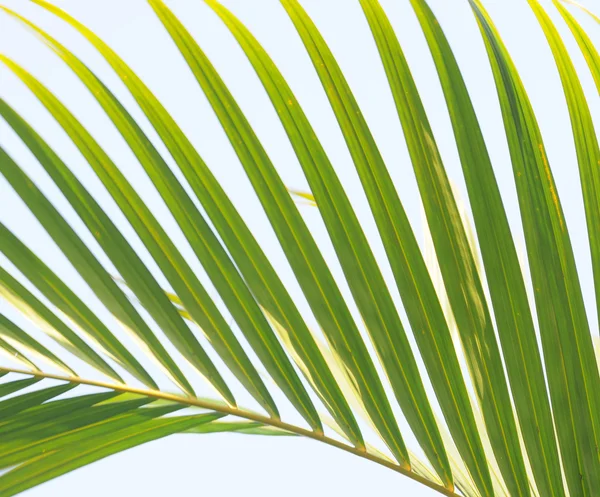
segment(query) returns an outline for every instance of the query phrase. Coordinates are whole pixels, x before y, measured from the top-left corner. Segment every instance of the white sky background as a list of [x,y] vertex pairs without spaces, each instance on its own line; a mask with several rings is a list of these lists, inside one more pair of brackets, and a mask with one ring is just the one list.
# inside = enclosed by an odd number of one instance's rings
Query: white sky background
[[[67,496],[157,496],[166,494],[278,496],[333,495],[389,495],[428,496],[433,492],[384,468],[309,440],[221,434],[217,435],[177,435],[104,460],[27,492],[28,497]],[[87,25],[114,48],[146,82],[177,120],[233,199],[287,285],[311,326],[314,322],[274,236],[220,125],[178,52],[148,6],[141,0],[56,0],[58,4]],[[539,121],[573,241],[591,327],[598,331],[590,258],[578,172],[567,110],[556,68],[542,32],[524,0],[489,0],[485,2],[521,73]],[[396,111],[376,49],[358,3],[353,0],[305,0],[301,1],[323,33],[349,81],[387,163],[419,240],[423,239],[417,188]],[[321,85],[294,29],[276,0],[226,0],[222,1],[252,30],[283,72],[312,123],[341,178],[379,260],[394,299],[400,303],[383,250],[347,149]],[[63,100],[107,150],[149,204],[208,289],[213,287],[141,167],[98,105],[72,73],[31,34],[5,15],[0,13],[0,51],[23,65]],[[289,142],[268,99],[241,50],[217,17],[199,0],[171,0],[167,2],[200,43],[235,95],[288,187],[306,189],[306,183]],[[430,0],[462,69],[486,139],[517,243],[524,248],[510,161],[493,80],[479,31],[465,0]],[[450,122],[433,63],[408,0],[382,0],[413,70],[450,178],[466,193]],[[1,65],[0,93],[58,152],[111,215],[163,286],[169,287],[140,242],[69,139],[26,88]],[[0,220],[40,255],[80,296],[111,323],[97,300],[5,181],[0,176]],[[25,14],[82,57],[126,105],[161,151],[165,150],[120,81],[96,53],[60,21],[21,0],[0,0],[1,4]],[[36,182],[106,265],[112,267],[40,166],[4,122],[0,120],[0,142]],[[590,74],[574,41],[554,10],[549,8],[567,42],[600,130],[600,103]],[[301,208],[336,276],[342,275],[315,208]],[[35,329],[0,301],[0,310],[31,332]],[[576,13],[596,43],[600,43],[598,26]],[[280,394],[276,396],[286,420],[298,420]],[[252,398],[236,393],[240,405],[253,406]],[[599,0],[588,0],[583,4],[600,11]],[[210,395],[210,389],[195,381],[199,393]],[[413,439],[401,420],[408,441]]]

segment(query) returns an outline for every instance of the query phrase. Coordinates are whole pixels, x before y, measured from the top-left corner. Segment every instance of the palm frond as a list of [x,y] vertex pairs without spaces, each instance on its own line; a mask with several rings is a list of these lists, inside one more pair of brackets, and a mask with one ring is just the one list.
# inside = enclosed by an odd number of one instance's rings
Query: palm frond
[[599,393],[588,389],[600,383],[597,365],[593,364],[593,348],[569,235],[539,128],[530,103],[516,70],[489,17],[478,2],[473,2],[473,7],[482,31],[495,76],[511,154],[534,287],[537,291],[535,296],[550,393],[553,403],[556,428],[566,475],[571,495],[581,494],[587,486],[587,493],[598,487],[595,481],[600,475],[597,466],[600,462],[594,442],[598,414],[597,399]]
[[[358,0],[389,86],[416,179],[425,218],[426,245],[423,249],[392,177],[392,167],[408,172],[408,165],[386,164],[370,126],[325,36],[298,0],[281,0],[282,9],[306,51],[340,128],[375,228],[368,230],[334,159],[326,151],[290,83],[258,39],[231,10],[215,0],[205,0],[207,11],[231,33],[260,81],[285,132],[310,191],[287,187],[280,164],[270,158],[250,120],[186,23],[161,0],[147,1],[220,123],[275,236],[289,274],[283,274],[216,175],[165,106],[119,54],[81,22],[46,0],[31,1],[78,33],[109,64],[147,120],[143,122],[85,61],[30,19],[0,4],[0,13],[27,28],[63,62],[104,112],[160,197],[181,235],[176,239],[138,187],[74,112],[36,76],[10,57],[0,54],[0,61],[42,105],[74,145],[109,197],[100,195],[82,181],[71,158],[65,158],[13,106],[9,95],[0,97],[0,116],[45,172],[44,178],[31,175],[4,138],[0,146],[0,173],[91,292],[79,295],[58,266],[44,261],[43,247],[22,240],[18,221],[0,225],[0,496],[8,497],[110,455],[174,434],[235,433],[258,436],[300,436],[324,443],[391,469],[449,497],[594,496],[600,486],[600,363],[597,332],[590,326],[569,232],[535,113],[516,67],[482,1],[468,0],[488,54],[501,109],[527,250],[528,272],[522,266],[491,156],[461,68],[439,21],[426,0],[409,0],[434,62],[448,111],[468,196],[463,202],[449,175],[391,16],[377,0]],[[555,23],[538,0],[527,0],[554,57],[566,99],[577,158],[599,319],[600,305],[600,151],[590,103]],[[552,2],[572,33],[600,92],[600,56],[590,36],[560,0]],[[313,230],[304,209],[324,223],[324,231]],[[201,378],[214,390],[211,397],[200,396]],[[70,211],[66,214],[50,191],[59,192]],[[327,238],[332,253],[324,251],[319,236]],[[240,398],[249,399],[256,407],[240,407]]]

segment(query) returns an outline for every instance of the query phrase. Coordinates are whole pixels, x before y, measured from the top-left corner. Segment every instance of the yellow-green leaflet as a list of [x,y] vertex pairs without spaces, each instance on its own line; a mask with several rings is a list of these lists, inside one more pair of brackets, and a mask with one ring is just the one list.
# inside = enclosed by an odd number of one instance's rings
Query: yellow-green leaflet
[[[600,54],[590,38],[583,28],[576,19],[564,5],[558,0],[553,0],[554,4],[567,24],[578,44],[583,54],[594,79],[599,95],[600,93]],[[600,23],[600,19],[596,19]]]
[[210,102],[231,142],[268,216],[308,301],[323,330],[333,347],[339,351],[354,377],[368,406],[369,413],[381,435],[404,468],[409,467],[405,447],[385,393],[364,343],[335,282],[324,260],[276,170],[237,104],[200,48],[181,24],[162,2],[151,1],[151,5],[183,55]]
[[[9,343],[0,337],[0,354],[4,355],[9,361],[15,362],[29,370],[37,371],[40,369],[34,363],[18,350]],[[0,315],[0,319],[4,316]]]
[[[151,351],[158,362],[172,378],[184,391],[193,392],[192,387],[149,327],[101,264],[51,203],[14,161],[0,149],[0,171],[38,219],[55,242],[68,256],[70,261],[111,312]],[[135,278],[139,285],[144,285],[144,275],[140,273],[141,261],[127,261],[125,243],[118,245],[119,237],[114,238],[116,229],[91,216],[89,218],[84,217],[84,222],[96,224],[87,224],[107,254],[121,271],[139,271],[129,276]],[[20,136],[25,140],[31,139],[28,145],[40,162],[52,171],[51,167],[68,171],[64,164],[39,136],[29,128]],[[182,319],[155,282],[157,291],[166,302],[165,309],[170,309],[184,327]],[[4,102],[0,100],[0,113],[9,120],[17,116]],[[86,211],[80,210],[79,215],[86,215]],[[136,253],[129,247],[131,257]],[[142,298],[150,298],[148,294],[143,294]],[[114,231],[109,236],[106,231]],[[153,279],[149,273],[145,276]],[[79,197],[72,196],[72,201]],[[132,262],[130,267],[126,262]]]
[[508,487],[514,495],[529,496],[529,486],[520,447],[507,384],[492,321],[481,281],[441,158],[425,111],[407,62],[397,39],[381,10],[374,10],[375,2],[362,2],[372,13],[370,25],[374,35],[395,102],[412,162],[444,282],[456,322],[468,365],[493,449]]
[[[57,276],[10,231],[0,222],[1,251],[55,306],[74,321],[97,346],[141,381],[154,389],[157,385],[135,358],[116,338],[106,327]],[[119,383],[124,381],[105,360],[26,288],[4,269],[0,267],[0,295],[10,302],[54,340],[70,352],[86,361],[98,370]]]
[[593,12],[574,0],[561,0],[568,4],[570,4],[576,6],[586,13],[593,19],[600,24],[600,17]]
[[[299,312],[271,264],[225,193],[195,149],[162,105],[137,76],[112,50],[87,28],[60,9],[40,0],[35,1],[75,27],[92,43],[111,65],[141,107],[174,158],[211,220],[244,278],[260,305],[266,309],[288,333],[293,354],[317,393],[335,418],[344,428],[355,445],[362,445],[362,437],[351,412]],[[203,323],[193,311],[189,316],[203,328]],[[186,300],[184,313],[191,311],[190,302]]]
[[470,1],[482,34],[495,78],[511,155],[529,259],[551,400],[563,465],[571,497],[594,494],[600,486],[600,456],[596,439],[600,405],[598,401],[600,380],[569,235],[537,121],[523,85],[512,61],[490,18],[478,0]]
[[28,379],[23,379],[0,384],[0,399],[13,393],[26,388],[40,381],[39,379],[35,378],[26,378]]
[[[501,3],[516,51],[509,53],[481,0],[453,3],[434,0],[271,1],[197,0],[186,2],[151,0],[126,5],[143,15],[117,38],[103,29],[124,20],[121,5],[66,5],[50,0],[0,1],[0,67],[0,126],[0,497],[13,496],[103,458],[162,437],[183,432],[195,451],[210,451],[202,434],[261,435],[282,446],[309,440],[410,479],[446,497],[600,497],[600,342],[595,317],[600,318],[600,135],[595,114],[600,103],[600,54],[594,0],[527,0],[522,11]],[[528,82],[545,86],[532,102],[512,58],[522,53],[537,59],[522,71]],[[550,134],[565,126],[547,155],[537,118]],[[560,172],[571,183],[556,184],[552,174]],[[261,492],[269,487],[268,477],[256,482]],[[568,157],[554,167],[554,152]],[[231,477],[223,486],[226,491],[238,484]]]
[[286,131],[309,183],[363,320],[399,403],[413,431],[445,485],[452,489],[452,480],[442,441],[412,352],[396,309],[365,235],[336,174],[317,137],[291,90],[265,51],[236,18],[216,2],[209,1],[209,5],[218,13],[240,44],[261,80]]
[[513,239],[490,159],[470,96],[451,48],[435,16],[424,0],[411,0],[431,50],[448,106],[468,191],[495,317],[507,371],[524,442],[538,488],[543,496],[564,496],[560,465],[541,358],[538,350],[537,339],[524,281]]
[[295,198],[301,199],[308,205],[315,207],[317,206],[316,202],[313,195],[310,193],[297,190],[288,188],[288,190],[292,196],[297,197]]
[[[47,107],[72,138],[105,185],[155,259],[173,287],[183,295],[187,306],[192,312],[196,321],[204,331],[217,351],[240,380],[265,408],[269,412],[277,416],[277,409],[267,390],[235,336],[181,254],[142,200],[112,161],[68,110],[42,85],[16,64],[10,62],[10,66]],[[183,345],[191,362],[210,379],[229,402],[235,403],[230,391],[214,368],[196,340],[188,338],[188,343]],[[95,212],[95,217],[106,220],[91,197],[69,173],[67,167],[54,170],[54,176],[60,174],[71,179],[70,183],[76,188]],[[26,131],[27,127],[23,120],[14,115],[11,121],[16,128]],[[138,286],[127,283],[135,293]],[[159,290],[165,300],[169,297]],[[119,236],[113,235],[112,240],[117,240]],[[169,306],[173,311],[178,312],[174,306]],[[196,356],[204,362],[198,363]]]
[[[120,132],[153,182],[186,236],[236,321],[275,381],[314,429],[321,429],[317,413],[303,385],[250,291],[224,249],[167,164],[136,122],[111,92],[81,61],[49,35],[25,19],[16,17],[34,30],[69,66],[93,94]],[[189,356],[191,351],[186,350],[177,334],[171,334],[170,338],[183,354]],[[215,368],[209,366],[211,370],[204,374],[213,382],[219,380],[219,374]],[[220,380],[219,391],[226,392],[226,385]],[[172,310],[181,318],[172,305]],[[161,290],[162,298],[167,298]],[[197,368],[200,361],[196,360]],[[203,361],[205,368],[208,363]]]
[[0,338],[4,343],[9,345],[17,352],[21,349],[26,350],[28,354],[55,367],[69,375],[75,375],[74,371],[52,352],[42,345],[0,312]]
[[34,406],[67,392],[76,387],[76,384],[69,383],[30,392],[24,394],[0,401],[0,423],[16,415],[32,406]]
[[[594,276],[598,317],[600,320],[600,234],[598,228],[600,224],[600,149],[597,134],[589,107],[575,68],[555,26],[537,0],[528,0],[545,34],[557,64],[568,106],[578,162],[586,216]],[[575,339],[579,341],[580,353],[586,396],[582,402],[589,403],[589,413],[592,419],[593,435],[595,442],[595,460],[584,462],[585,468],[590,472],[589,481],[593,488],[600,488],[600,374],[596,366],[589,327],[577,330]],[[577,322],[581,326],[584,313]]]
[[[600,224],[600,151],[597,134],[589,107],[575,68],[557,31],[549,17],[537,3],[531,4],[543,28],[555,58],[561,79],[569,110],[578,161],[580,180],[582,188],[596,292],[597,315],[600,322],[600,234],[598,228]],[[574,18],[558,0],[553,0],[554,4],[564,18],[576,39],[585,57],[600,94],[600,55],[590,40]]]
[[31,457],[23,463],[5,473],[0,480],[0,495],[8,497],[14,495],[43,482],[105,457],[171,434],[182,432],[223,417],[220,413],[184,416],[162,417],[181,408],[178,406],[172,407],[140,408],[149,400],[122,402],[118,405],[99,407],[91,407],[83,411],[84,426],[79,427],[73,418],[65,420],[66,430],[57,437],[45,432],[29,444],[27,452],[38,452],[37,457]]

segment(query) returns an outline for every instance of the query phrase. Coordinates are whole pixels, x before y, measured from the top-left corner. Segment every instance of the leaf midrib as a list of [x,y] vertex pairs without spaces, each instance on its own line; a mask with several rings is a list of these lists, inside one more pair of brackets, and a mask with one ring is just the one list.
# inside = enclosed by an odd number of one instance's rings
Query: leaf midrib
[[390,460],[370,453],[364,448],[357,448],[316,432],[297,426],[244,409],[227,405],[216,400],[203,399],[183,396],[155,390],[140,388],[124,384],[105,382],[79,377],[59,375],[38,371],[32,371],[14,368],[0,367],[0,375],[11,373],[29,376],[41,379],[50,379],[82,385],[108,389],[119,392],[141,395],[155,399],[175,402],[190,407],[198,407],[257,422],[324,443],[381,465],[410,478],[448,497],[460,497],[460,495],[419,475],[407,470]]

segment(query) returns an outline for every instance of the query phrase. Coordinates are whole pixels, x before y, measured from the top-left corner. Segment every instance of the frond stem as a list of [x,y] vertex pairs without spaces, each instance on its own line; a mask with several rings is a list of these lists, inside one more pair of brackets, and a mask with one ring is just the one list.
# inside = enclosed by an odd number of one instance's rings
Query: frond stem
[[279,419],[258,414],[247,410],[206,399],[200,399],[192,397],[186,397],[156,390],[138,388],[116,383],[112,383],[86,379],[78,377],[52,374],[44,372],[10,368],[0,366],[0,371],[10,373],[27,375],[43,379],[51,379],[108,389],[121,392],[141,395],[157,399],[170,401],[192,407],[198,407],[261,423],[308,438],[318,441],[379,464],[410,478],[448,497],[461,497],[459,494],[410,471],[391,461],[370,453],[364,448],[357,448],[326,436],[325,434],[305,429],[285,422]]

